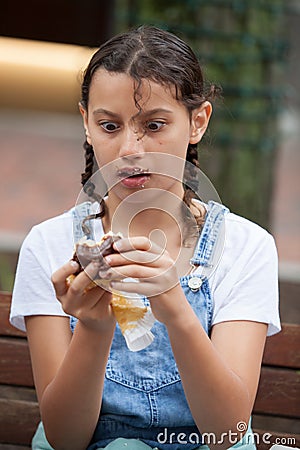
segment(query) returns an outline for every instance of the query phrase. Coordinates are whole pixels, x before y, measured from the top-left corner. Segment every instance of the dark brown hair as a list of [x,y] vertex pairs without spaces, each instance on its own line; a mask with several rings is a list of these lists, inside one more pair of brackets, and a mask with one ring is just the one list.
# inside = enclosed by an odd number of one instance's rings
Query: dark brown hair
[[[198,60],[191,48],[180,38],[168,32],[152,26],[142,26],[131,31],[117,35],[104,43],[94,55],[85,71],[82,86],[81,104],[88,111],[90,85],[94,74],[100,67],[110,72],[125,73],[135,79],[135,102],[138,108],[138,95],[142,80],[149,80],[170,87],[175,87],[176,99],[184,105],[190,113],[207,100],[212,100],[220,89],[213,85],[206,88],[201,67]],[[85,192],[94,199],[99,200],[90,179],[94,169],[94,152],[92,146],[84,142],[86,164],[85,171],[82,175],[82,182]],[[199,168],[197,144],[189,144],[185,159]],[[185,186],[184,202],[190,207],[191,199],[195,196],[193,191],[189,186]],[[105,203],[100,198],[101,210],[99,217],[103,217],[105,213]],[[203,217],[196,219],[199,227],[203,222]]]

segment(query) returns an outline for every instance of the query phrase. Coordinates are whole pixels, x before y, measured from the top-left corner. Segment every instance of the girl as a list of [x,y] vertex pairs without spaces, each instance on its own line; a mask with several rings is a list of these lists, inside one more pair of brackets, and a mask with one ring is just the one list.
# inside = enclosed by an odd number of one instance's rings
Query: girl
[[[134,203],[140,211],[132,217],[129,232],[113,246],[115,251],[105,258],[110,270],[100,271],[98,263],[90,263],[69,286],[65,279],[78,272],[78,263],[70,261],[73,251],[73,221],[75,209],[34,227],[22,245],[14,288],[11,323],[27,332],[42,421],[34,441],[34,448],[49,448],[43,434],[54,449],[118,448],[203,449],[206,441],[210,447],[227,448],[233,445],[243,448],[254,448],[248,426],[257,388],[265,337],[279,331],[277,288],[277,255],[272,237],[258,226],[231,213],[219,203],[193,201],[193,188],[182,184],[185,159],[198,168],[196,147],[206,130],[212,110],[210,102],[217,90],[212,86],[206,93],[200,66],[192,50],[176,36],[153,27],[142,27],[111,39],[95,53],[84,75],[80,107],[86,134],[85,150],[86,168],[81,178],[85,191],[100,204],[95,225],[100,236],[112,229],[120,207],[124,212]],[[122,336],[111,307],[111,289],[140,294],[149,305],[156,320],[153,327],[154,341],[140,352],[130,352]],[[109,186],[107,196],[100,195],[91,180],[96,162]],[[106,280],[108,288],[87,288],[94,277]],[[160,230],[165,239],[157,238],[153,230]],[[188,221],[184,216],[187,207],[191,214]],[[107,166],[114,182],[105,175]]]

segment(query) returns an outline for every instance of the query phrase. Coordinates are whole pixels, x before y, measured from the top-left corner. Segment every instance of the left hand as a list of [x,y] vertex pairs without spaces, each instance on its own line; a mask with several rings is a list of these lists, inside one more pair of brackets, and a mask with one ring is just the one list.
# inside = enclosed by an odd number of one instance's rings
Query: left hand
[[99,332],[103,331],[108,332],[115,328],[115,318],[111,306],[111,293],[97,286],[90,289],[91,281],[99,270],[97,263],[91,263],[82,271],[77,275],[70,285],[65,280],[78,269],[79,265],[73,261],[69,261],[58,269],[51,277],[57,298],[60,302],[64,311],[67,314],[76,317],[85,327]]

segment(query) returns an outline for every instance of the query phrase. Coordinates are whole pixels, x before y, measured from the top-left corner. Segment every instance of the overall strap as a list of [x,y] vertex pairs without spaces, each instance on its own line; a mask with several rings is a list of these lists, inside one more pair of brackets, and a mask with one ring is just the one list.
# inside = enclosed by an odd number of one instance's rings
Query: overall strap
[[[85,234],[82,228],[82,221],[91,213],[91,209],[92,203],[87,201],[87,202],[82,203],[77,205],[72,209],[73,227],[73,235],[74,243],[78,242],[81,238],[85,236]],[[73,333],[75,328],[77,321],[76,317],[70,316],[70,328]]]
[[225,213],[229,212],[228,208],[218,203],[213,201],[208,201],[207,212],[205,222],[197,245],[193,256],[190,262],[193,266],[201,266],[207,268],[212,268],[214,265],[214,256],[216,247],[221,237],[226,235],[219,232],[223,230],[224,220]]
[[[91,214],[91,209],[92,203],[88,201],[83,203],[82,203],[75,206],[72,211],[73,221],[73,233],[74,241],[75,243],[79,241],[83,236],[85,236],[84,232],[82,228],[82,223],[85,218]],[[90,221],[88,221],[88,225],[90,226]]]

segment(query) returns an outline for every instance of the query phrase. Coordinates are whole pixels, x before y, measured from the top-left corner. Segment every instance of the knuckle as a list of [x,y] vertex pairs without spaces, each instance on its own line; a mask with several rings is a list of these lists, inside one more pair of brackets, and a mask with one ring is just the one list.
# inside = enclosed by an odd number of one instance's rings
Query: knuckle
[[149,238],[145,237],[143,237],[143,243],[147,249],[150,249],[152,246],[153,245],[151,240]]
[[78,319],[78,315],[76,311],[77,310],[74,310],[69,303],[70,302],[66,302],[62,304],[62,307],[65,313],[71,316],[77,317]]
[[54,285],[58,283],[59,279],[58,281],[58,277],[56,271],[55,273],[53,273],[51,277],[51,281]]
[[63,311],[67,314],[73,315],[72,314],[72,313],[69,303],[62,299],[60,300]]
[[135,248],[139,248],[139,247],[143,250],[148,250],[151,248],[152,244],[149,238],[145,236],[141,236],[137,238],[136,241],[133,241],[135,245],[132,246]]
[[76,285],[76,283],[72,283],[69,288],[68,293],[69,291],[70,296],[72,296],[76,297],[82,294],[82,291],[79,286]]

